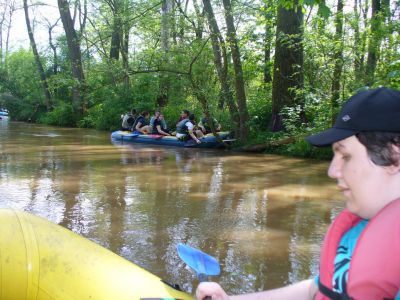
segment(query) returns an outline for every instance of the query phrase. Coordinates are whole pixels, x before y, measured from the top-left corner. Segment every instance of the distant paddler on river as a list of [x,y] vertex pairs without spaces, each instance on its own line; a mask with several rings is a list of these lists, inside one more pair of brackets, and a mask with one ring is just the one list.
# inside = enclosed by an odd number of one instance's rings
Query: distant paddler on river
[[149,122],[150,115],[148,111],[142,111],[140,115],[137,117],[133,126],[133,131],[139,134],[147,134],[151,132]]
[[332,146],[333,155],[327,174],[336,181],[346,200],[346,209],[339,214],[328,229],[321,251],[319,274],[315,277],[278,289],[229,297],[217,283],[206,282],[199,285],[196,294],[198,299],[209,297],[214,300],[219,299],[350,299],[362,300],[391,299],[400,300],[400,141],[400,91],[383,88],[379,88],[361,92],[351,97],[343,106],[332,128],[307,138],[307,142],[319,147]]
[[131,131],[137,117],[137,113],[136,109],[132,108],[130,112],[122,116],[122,121],[121,130],[126,131]]
[[221,131],[221,126],[218,121],[214,118],[211,118],[207,112],[205,112],[204,111],[203,116],[198,124],[199,129],[201,130],[203,134],[207,134],[212,133],[212,129],[214,129],[216,133]]
[[180,121],[177,125],[176,132],[176,136],[178,139],[187,140],[191,138],[192,139],[198,144],[201,144],[201,140],[200,139],[204,136],[200,130],[196,131],[195,124],[195,116],[196,115],[192,114],[190,116]]

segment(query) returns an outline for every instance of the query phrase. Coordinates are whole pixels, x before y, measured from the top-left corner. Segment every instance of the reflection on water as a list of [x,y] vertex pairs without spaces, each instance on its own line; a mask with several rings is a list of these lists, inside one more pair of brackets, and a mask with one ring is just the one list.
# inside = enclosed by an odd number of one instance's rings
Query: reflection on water
[[178,283],[190,292],[197,283],[193,275],[178,258],[175,248],[177,243],[184,242],[201,249],[216,257],[221,262],[222,274],[217,280],[231,293],[255,291],[279,286],[313,276],[317,273],[320,244],[327,225],[342,205],[340,196],[326,174],[327,163],[268,155],[251,155],[205,150],[169,148],[139,145],[112,145],[108,134],[91,130],[58,128],[18,123],[0,123],[0,206],[25,210],[44,217],[95,241],[170,282]]

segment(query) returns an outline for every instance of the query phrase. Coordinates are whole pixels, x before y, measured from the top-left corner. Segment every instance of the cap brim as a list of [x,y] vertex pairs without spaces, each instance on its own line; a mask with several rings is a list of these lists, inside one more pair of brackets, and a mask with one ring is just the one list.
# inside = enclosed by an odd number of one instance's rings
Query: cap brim
[[360,132],[359,131],[346,129],[331,128],[329,129],[321,132],[317,134],[306,137],[306,141],[315,146],[319,147],[323,147],[332,145],[334,143],[347,138]]

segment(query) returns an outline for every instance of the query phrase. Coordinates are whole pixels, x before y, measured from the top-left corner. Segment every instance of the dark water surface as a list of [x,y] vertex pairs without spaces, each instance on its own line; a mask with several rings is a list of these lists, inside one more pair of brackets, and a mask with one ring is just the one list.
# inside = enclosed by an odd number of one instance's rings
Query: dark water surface
[[28,211],[57,223],[98,243],[170,282],[177,283],[190,293],[198,283],[193,275],[178,258],[175,248],[178,242],[188,243],[216,257],[221,262],[222,274],[217,280],[231,293],[247,292],[276,287],[313,276],[317,273],[320,244],[327,226],[343,205],[334,183],[325,173],[329,163],[271,155],[248,155],[222,151],[168,148],[140,145],[112,145],[109,133],[83,129],[58,128],[21,123],[0,122],[0,208],[12,208]]

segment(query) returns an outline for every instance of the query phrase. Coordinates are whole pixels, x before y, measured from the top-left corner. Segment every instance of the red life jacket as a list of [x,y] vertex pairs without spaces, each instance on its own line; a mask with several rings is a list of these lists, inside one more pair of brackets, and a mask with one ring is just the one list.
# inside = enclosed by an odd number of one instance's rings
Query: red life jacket
[[386,299],[394,299],[400,288],[400,199],[397,199],[386,206],[376,215],[370,220],[359,237],[351,259],[346,294],[340,294],[332,291],[333,285],[332,281],[334,270],[334,261],[339,243],[343,235],[351,228],[361,221],[361,218],[346,210],[339,214],[330,227],[325,237],[321,253],[319,283],[319,290],[315,298],[316,300],[337,299],[373,300]]

